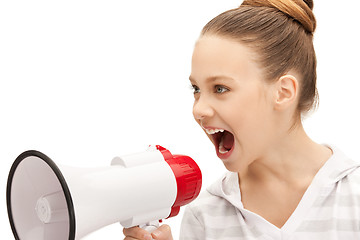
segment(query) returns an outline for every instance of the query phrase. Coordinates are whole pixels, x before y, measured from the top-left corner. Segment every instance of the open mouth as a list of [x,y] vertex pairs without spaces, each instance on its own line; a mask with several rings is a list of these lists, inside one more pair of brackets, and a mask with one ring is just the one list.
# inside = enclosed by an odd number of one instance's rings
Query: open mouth
[[217,152],[220,158],[221,157],[225,157],[230,155],[233,149],[234,145],[234,135],[228,131],[223,129],[206,129],[206,131],[211,137],[216,147]]

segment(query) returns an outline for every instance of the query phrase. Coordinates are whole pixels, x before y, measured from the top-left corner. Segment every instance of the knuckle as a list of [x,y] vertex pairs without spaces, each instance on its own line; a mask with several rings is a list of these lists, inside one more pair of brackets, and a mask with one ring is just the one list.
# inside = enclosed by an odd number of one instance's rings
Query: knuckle
[[171,232],[171,229],[169,225],[165,224],[163,225],[162,226],[162,230],[165,232]]
[[165,225],[160,226],[157,230],[154,231],[152,235],[153,235],[154,239],[161,240],[170,240],[174,239],[172,237],[171,229],[169,225],[163,224]]
[[141,234],[142,236],[141,229],[142,228],[136,227],[133,227],[129,228],[124,228],[123,230],[123,234],[128,238],[124,238],[127,240],[136,239],[141,239]]

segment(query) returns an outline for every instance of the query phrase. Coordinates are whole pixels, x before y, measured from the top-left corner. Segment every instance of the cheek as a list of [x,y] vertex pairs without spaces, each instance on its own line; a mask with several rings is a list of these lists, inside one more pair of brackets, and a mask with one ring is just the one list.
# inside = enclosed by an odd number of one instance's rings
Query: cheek
[[243,96],[240,96],[235,99],[234,100],[231,108],[227,109],[227,112],[232,115],[234,120],[235,120],[235,123],[240,123],[240,122],[248,124],[258,120],[260,115],[261,116],[264,112],[264,105],[263,103],[256,92],[250,92],[249,90],[249,93]]
[[253,144],[262,139],[266,133],[266,123],[269,118],[269,110],[268,105],[258,94],[254,93],[255,94],[249,94],[246,98],[238,99],[237,104],[234,104],[232,109],[228,109],[229,115],[231,115],[231,126],[236,135],[235,137],[244,142],[250,142]]

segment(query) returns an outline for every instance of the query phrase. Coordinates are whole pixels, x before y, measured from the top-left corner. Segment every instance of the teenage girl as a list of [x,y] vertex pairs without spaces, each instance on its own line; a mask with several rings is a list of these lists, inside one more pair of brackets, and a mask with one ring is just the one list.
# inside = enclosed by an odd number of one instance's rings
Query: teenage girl
[[[327,239],[360,239],[360,163],[349,159],[335,146],[321,145],[311,140],[304,130],[301,117],[315,107],[317,102],[316,75],[316,58],[313,45],[313,34],[317,25],[312,11],[313,0],[245,0],[240,7],[223,13],[211,20],[203,29],[194,49],[190,79],[194,92],[193,116],[215,146],[217,154],[229,172],[202,193],[200,197],[187,207],[182,222],[180,239],[186,240],[221,239]],[[172,239],[170,226],[164,225],[151,234],[137,227],[124,230],[125,239]]]

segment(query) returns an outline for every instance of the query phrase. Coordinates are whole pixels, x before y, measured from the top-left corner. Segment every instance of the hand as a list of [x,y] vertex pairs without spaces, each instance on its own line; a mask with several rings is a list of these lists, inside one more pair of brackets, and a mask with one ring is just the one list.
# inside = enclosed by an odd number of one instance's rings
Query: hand
[[168,225],[164,224],[157,229],[151,233],[150,233],[143,229],[138,227],[126,228],[122,229],[125,236],[125,240],[153,240],[151,239],[158,240],[173,240],[172,234],[171,233],[171,229]]

